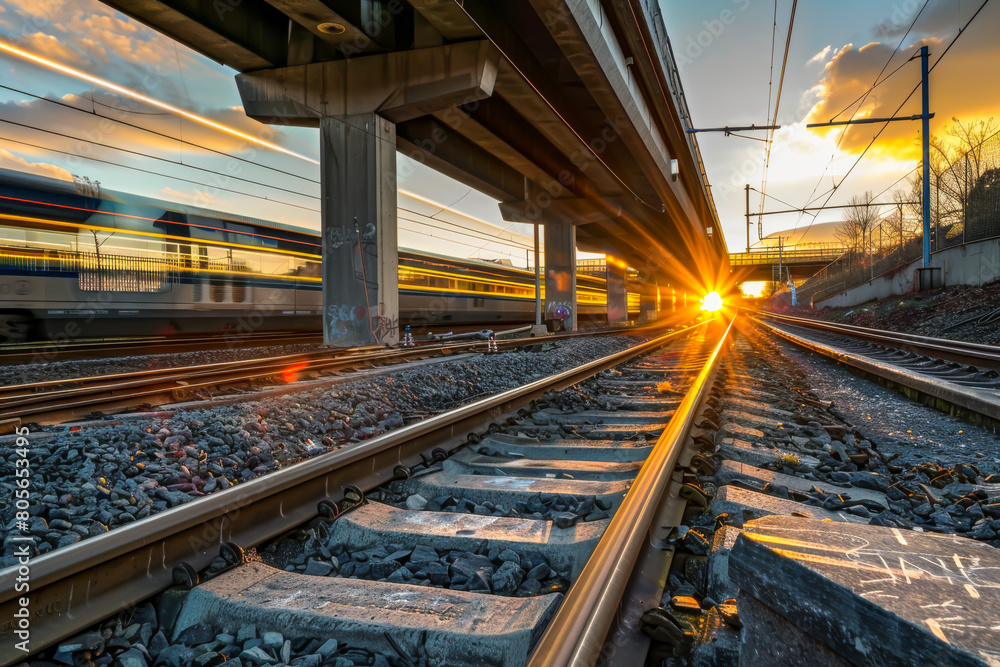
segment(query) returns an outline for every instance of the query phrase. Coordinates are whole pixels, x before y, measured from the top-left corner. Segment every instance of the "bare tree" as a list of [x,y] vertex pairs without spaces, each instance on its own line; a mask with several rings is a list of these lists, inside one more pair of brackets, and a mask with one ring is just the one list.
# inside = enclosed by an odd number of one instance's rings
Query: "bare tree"
[[952,117],[953,124],[946,129],[947,140],[932,136],[930,143],[933,150],[931,161],[936,197],[932,202],[933,217],[939,225],[943,223],[953,230],[948,236],[953,236],[961,233],[968,215],[970,198],[973,191],[980,182],[984,174],[1000,166],[994,155],[984,149],[985,142],[999,131],[993,118],[963,124],[959,119]]
[[863,259],[871,252],[872,234],[879,220],[879,207],[873,204],[874,198],[870,190],[861,195],[856,195],[850,200],[848,208],[844,209],[844,219],[834,232],[835,238],[845,246],[852,264],[855,257]]

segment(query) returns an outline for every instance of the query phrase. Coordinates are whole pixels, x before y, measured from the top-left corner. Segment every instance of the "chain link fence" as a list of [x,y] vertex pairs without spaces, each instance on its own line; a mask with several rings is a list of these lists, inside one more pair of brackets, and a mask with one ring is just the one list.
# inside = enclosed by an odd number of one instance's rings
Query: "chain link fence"
[[[959,245],[1000,236],[1000,132],[996,132],[970,150],[953,160],[942,160],[942,170],[932,169],[930,207],[931,253]],[[881,221],[870,229],[861,247],[850,250],[798,287],[799,300],[805,304],[864,283],[876,277],[896,270],[921,258],[923,242],[922,219],[922,189],[918,171],[917,180],[911,181],[912,191],[905,201],[892,206],[883,205]]]

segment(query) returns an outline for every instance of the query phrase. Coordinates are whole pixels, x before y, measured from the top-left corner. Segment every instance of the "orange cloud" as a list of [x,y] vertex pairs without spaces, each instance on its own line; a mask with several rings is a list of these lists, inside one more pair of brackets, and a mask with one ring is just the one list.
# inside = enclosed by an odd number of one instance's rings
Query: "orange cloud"
[[[835,120],[848,120],[856,110],[855,118],[890,117],[920,81],[920,60],[916,57],[874,90],[860,106],[851,103],[864,95],[893,51],[893,47],[876,41],[859,48],[849,44],[837,51],[826,65],[822,79],[811,92],[817,100],[806,117],[807,122],[826,122],[845,109]],[[957,43],[930,75],[930,111],[936,115],[931,121],[931,135],[940,135],[953,116],[968,121],[1000,114],[1000,99],[995,95],[984,95],[985,90],[997,90],[1000,85],[997,63],[1000,59],[1000,45],[993,40],[969,40]],[[867,155],[919,160],[919,122],[898,121],[888,124]],[[883,125],[869,124],[848,127],[841,145],[842,152],[857,153],[864,149]],[[901,48],[882,76],[891,72],[925,44],[929,47],[932,67],[951,39],[925,39]],[[896,115],[907,116],[921,113],[921,93],[919,88]],[[845,131],[844,126],[811,130],[821,136],[836,135]]]
[[52,164],[40,162],[30,162],[24,158],[4,148],[0,148],[0,168],[5,168],[72,182],[74,180],[72,174],[67,170],[63,168]]

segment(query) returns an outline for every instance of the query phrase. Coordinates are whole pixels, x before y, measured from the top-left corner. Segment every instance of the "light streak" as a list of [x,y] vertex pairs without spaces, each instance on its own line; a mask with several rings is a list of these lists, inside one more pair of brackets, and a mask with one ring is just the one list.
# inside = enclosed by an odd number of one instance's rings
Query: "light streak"
[[95,85],[164,110],[215,130],[314,164],[319,165],[318,161],[290,150],[281,146],[253,136],[190,111],[183,109],[98,77],[19,48],[0,39],[0,50],[33,63]]

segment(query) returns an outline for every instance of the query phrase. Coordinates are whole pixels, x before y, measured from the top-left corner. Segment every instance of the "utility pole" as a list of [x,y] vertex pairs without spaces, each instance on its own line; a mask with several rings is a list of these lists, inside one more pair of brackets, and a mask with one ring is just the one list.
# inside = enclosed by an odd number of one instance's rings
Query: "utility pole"
[[923,259],[922,266],[926,269],[930,267],[930,172],[929,157],[930,153],[929,132],[929,89],[928,84],[929,76],[929,50],[926,45],[921,47],[920,54],[921,61],[922,113],[922,150],[923,172],[923,203],[922,207],[923,219]]
[[749,253],[750,251],[750,191],[750,185],[748,182],[745,187],[746,197],[746,223],[747,245],[746,252]]
[[539,263],[540,254],[539,223],[534,224],[534,262],[535,284],[535,325],[541,325],[541,307],[540,276],[540,261]]

